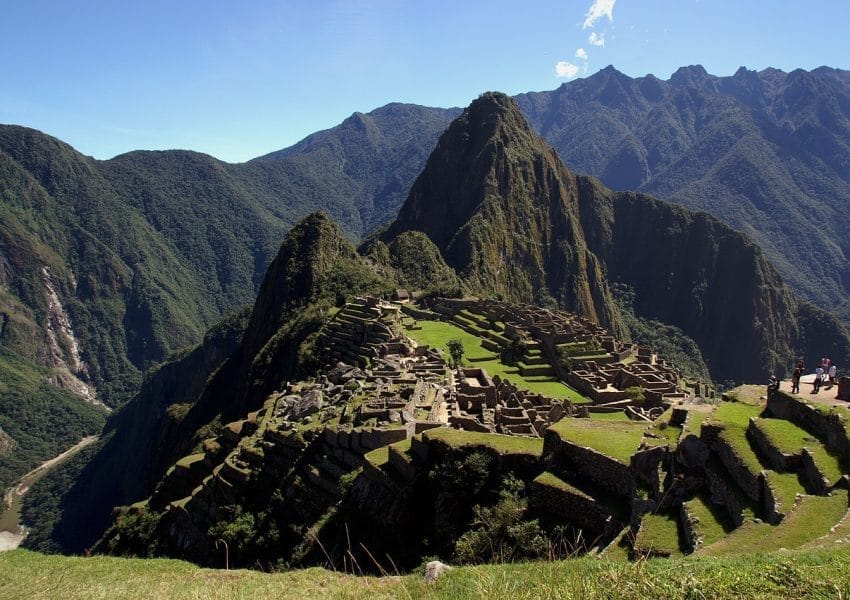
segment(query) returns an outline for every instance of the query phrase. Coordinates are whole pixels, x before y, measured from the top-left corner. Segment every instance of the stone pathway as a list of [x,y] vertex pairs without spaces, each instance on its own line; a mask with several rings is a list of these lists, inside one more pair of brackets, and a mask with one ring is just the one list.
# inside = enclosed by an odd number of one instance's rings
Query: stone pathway
[[[813,393],[815,374],[811,373],[803,376],[800,382],[800,392],[794,395],[805,399],[832,406],[839,406],[850,407],[850,403],[837,399],[838,384],[830,387],[827,383],[822,384],[818,393]],[[780,390],[790,394],[792,383],[789,378],[781,382],[780,386]]]

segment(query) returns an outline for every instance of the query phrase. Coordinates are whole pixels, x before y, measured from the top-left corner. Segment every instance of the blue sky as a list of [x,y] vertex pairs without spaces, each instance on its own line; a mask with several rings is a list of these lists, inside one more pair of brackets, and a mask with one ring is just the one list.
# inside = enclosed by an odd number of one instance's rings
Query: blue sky
[[274,1],[162,0],[128,1],[2,0],[0,31],[0,122],[34,127],[66,141],[84,153],[103,159],[134,149],[187,148],[236,163],[290,145],[314,131],[336,125],[354,111],[366,112],[395,100],[433,106],[464,106],[486,89],[515,93],[554,89],[563,82],[593,73],[610,64],[632,77],[652,73],[666,80],[679,65],[700,64],[715,75],[730,75],[740,66],[751,68],[809,69],[824,65],[850,70],[850,1],[736,0],[672,0],[458,1],[352,0]]

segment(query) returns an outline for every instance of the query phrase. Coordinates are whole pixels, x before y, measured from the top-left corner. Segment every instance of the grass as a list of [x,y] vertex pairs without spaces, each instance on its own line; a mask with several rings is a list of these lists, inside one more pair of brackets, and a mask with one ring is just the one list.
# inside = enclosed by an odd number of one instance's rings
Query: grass
[[364,459],[374,466],[379,468],[388,463],[389,459],[389,446],[383,446],[369,452],[364,455]]
[[758,417],[762,410],[762,406],[741,402],[721,402],[717,407],[711,421],[723,424],[723,429],[718,436],[731,446],[735,454],[746,466],[749,471],[757,475],[763,468],[760,460],[752,448],[746,436],[746,431],[751,417]]
[[717,555],[726,554],[742,554],[764,552],[786,548],[795,548],[829,533],[830,529],[840,522],[848,510],[848,501],[847,492],[841,491],[829,496],[803,496],[793,509],[779,525],[773,526],[763,522],[748,521],[721,540],[698,551],[697,554]]
[[759,417],[763,409],[761,406],[739,402],[722,402],[718,404],[712,420],[727,424],[736,425],[746,428],[748,425],[750,417]]
[[204,460],[206,454],[200,453],[186,456],[177,461],[177,466],[184,468],[190,468],[193,464]]
[[779,501],[780,507],[783,513],[787,514],[794,505],[797,494],[805,494],[806,492],[803,486],[802,486],[796,473],[781,473],[770,470],[765,471],[767,482],[773,493],[775,499]]
[[510,381],[519,387],[554,399],[567,399],[574,403],[587,403],[591,401],[562,382],[548,378],[521,376],[516,368],[502,363],[497,355],[481,346],[481,338],[470,333],[449,322],[419,320],[420,330],[408,330],[406,334],[420,344],[426,344],[440,350],[444,356],[448,356],[447,344],[449,340],[456,339],[460,340],[465,350],[464,359],[467,363],[472,362],[474,367],[485,369],[490,376],[498,375],[503,379]]
[[622,411],[618,411],[614,412],[593,412],[589,413],[590,420],[601,421],[618,421],[622,422],[626,421],[630,422],[630,420],[626,414]]
[[803,429],[791,422],[781,419],[758,419],[755,424],[765,435],[774,447],[784,454],[797,454],[804,446],[810,452],[819,471],[825,475],[830,482],[836,482],[844,474],[839,459],[828,451],[820,441]]
[[521,436],[514,436],[465,431],[447,428],[436,428],[423,432],[423,438],[438,440],[454,447],[483,446],[494,450],[502,454],[521,454],[538,457],[542,454],[543,442],[542,438],[533,438]]
[[723,514],[721,509],[711,504],[706,497],[700,495],[684,503],[687,513],[698,520],[693,527],[698,537],[702,539],[703,546],[715,543],[732,531],[733,527],[727,516]]
[[708,557],[642,561],[636,564],[604,558],[585,557],[563,561],[457,567],[433,584],[424,584],[421,573],[380,578],[350,575],[318,568],[269,574],[254,571],[205,569],[177,560],[98,557],[85,558],[44,555],[18,550],[0,555],[0,598],[57,598],[368,598],[375,600],[394,598],[436,598],[447,599],[484,598],[518,600],[534,598],[623,598],[629,600],[651,598],[812,598],[845,597],[850,589],[850,551],[844,549],[766,554],[744,557]]
[[609,421],[595,421],[588,419],[564,419],[552,425],[548,430],[556,432],[563,440],[569,441],[578,445],[591,448],[625,464],[629,464],[631,456],[635,453],[642,439],[648,423]]
[[641,555],[654,554],[661,554],[667,556],[680,556],[681,554],[677,520],[667,515],[646,514],[643,519],[634,543],[635,552]]
[[714,409],[710,407],[706,410],[693,409],[689,411],[682,432],[681,437],[691,434],[699,437],[701,433],[701,425],[713,415]]
[[743,462],[747,469],[756,476],[764,467],[746,437],[746,429],[733,424],[724,427],[719,434],[719,438],[725,441],[732,449],[735,455]]

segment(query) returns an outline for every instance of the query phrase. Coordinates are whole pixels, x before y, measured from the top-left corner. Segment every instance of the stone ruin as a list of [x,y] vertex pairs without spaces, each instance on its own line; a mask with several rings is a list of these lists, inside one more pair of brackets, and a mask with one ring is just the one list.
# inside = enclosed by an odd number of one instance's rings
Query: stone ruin
[[[603,328],[581,316],[557,310],[487,300],[431,299],[422,309],[410,303],[400,304],[363,296],[343,306],[321,333],[318,342],[324,362],[333,366],[326,376],[287,392],[286,415],[294,428],[314,420],[346,426],[405,427],[411,436],[432,427],[448,426],[469,431],[538,437],[563,416],[587,416],[591,412],[625,411],[632,420],[652,420],[662,408],[689,397],[679,386],[680,376],[674,365],[658,357],[647,348],[618,341]],[[403,317],[444,319],[481,338],[483,347],[500,354],[520,340],[523,354],[515,364],[520,375],[563,381],[590,399],[589,405],[577,405],[530,392],[479,368],[450,369],[442,355],[432,348],[418,346],[406,335]],[[645,398],[641,407],[628,397],[627,388],[640,386]]]

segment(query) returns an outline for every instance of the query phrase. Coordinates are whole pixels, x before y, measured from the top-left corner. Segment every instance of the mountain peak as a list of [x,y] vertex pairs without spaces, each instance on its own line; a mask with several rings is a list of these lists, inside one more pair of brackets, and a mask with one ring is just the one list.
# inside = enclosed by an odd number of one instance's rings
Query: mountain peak
[[396,220],[382,236],[383,241],[390,241],[407,231],[421,231],[429,237],[473,293],[498,294],[508,300],[554,303],[609,325],[615,320],[607,288],[602,280],[595,257],[587,251],[578,216],[575,179],[550,147],[530,127],[515,101],[504,94],[489,92],[476,99],[447,129],[414,185]]
[[678,68],[671,76],[669,80],[670,84],[678,86],[698,86],[703,83],[711,77],[702,65],[689,65]]

